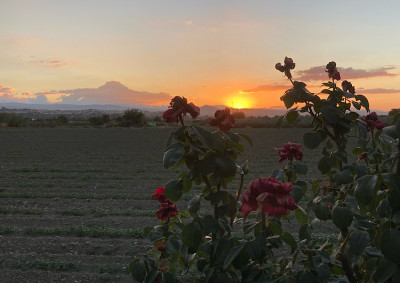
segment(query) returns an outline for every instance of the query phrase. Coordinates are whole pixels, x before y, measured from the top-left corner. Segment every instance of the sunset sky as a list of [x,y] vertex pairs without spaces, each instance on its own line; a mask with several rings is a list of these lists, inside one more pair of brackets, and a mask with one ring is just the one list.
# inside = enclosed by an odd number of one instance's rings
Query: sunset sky
[[292,57],[296,65],[293,75],[295,80],[303,80],[315,94],[320,90],[321,82],[326,81],[325,65],[330,61],[335,61],[342,78],[352,82],[358,94],[364,94],[369,98],[372,109],[387,111],[400,105],[400,1],[324,1],[318,0],[280,1],[164,0],[155,1],[49,0],[1,0],[0,21],[0,102],[16,101],[33,103],[126,104],[168,105],[170,98],[176,95],[184,96],[197,105],[225,105],[239,108],[284,106],[279,98],[291,85],[274,67],[277,62],[283,62],[285,56]]

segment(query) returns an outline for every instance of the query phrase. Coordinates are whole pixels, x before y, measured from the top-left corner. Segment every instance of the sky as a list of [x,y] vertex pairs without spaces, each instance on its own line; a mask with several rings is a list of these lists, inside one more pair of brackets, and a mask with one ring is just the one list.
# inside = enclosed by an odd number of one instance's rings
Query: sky
[[196,105],[225,105],[237,108],[283,107],[280,97],[292,85],[274,66],[288,55],[297,64],[293,72],[294,80],[304,81],[312,92],[318,93],[322,90],[321,83],[328,80],[325,70],[327,62],[335,61],[342,78],[350,81],[356,88],[356,92],[367,96],[373,109],[387,111],[400,106],[400,16],[400,1],[377,1],[266,0],[262,1],[214,0],[140,0],[78,0],[0,0],[0,102],[96,104],[168,105],[171,98],[177,95],[185,97]]

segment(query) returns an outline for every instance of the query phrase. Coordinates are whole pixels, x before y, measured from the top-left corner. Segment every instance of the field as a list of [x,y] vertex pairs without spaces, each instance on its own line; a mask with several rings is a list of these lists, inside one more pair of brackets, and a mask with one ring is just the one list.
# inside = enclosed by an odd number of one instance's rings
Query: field
[[[93,128],[83,129],[56,128],[52,129],[0,129],[0,270],[2,282],[131,282],[125,268],[134,255],[143,254],[149,248],[149,244],[142,236],[142,228],[159,223],[154,216],[159,204],[150,197],[155,190],[177,175],[180,169],[164,169],[161,164],[166,140],[172,128],[109,129]],[[278,156],[274,149],[289,141],[301,143],[303,133],[311,129],[232,129],[250,136],[255,144],[252,148],[246,145],[246,151],[240,158],[241,162],[248,159],[250,163],[250,173],[245,183],[255,177],[268,176],[273,169],[279,168]],[[306,179],[315,177],[317,156],[304,148],[304,161],[310,167]],[[186,202],[190,197],[190,193],[177,206],[186,210]]]

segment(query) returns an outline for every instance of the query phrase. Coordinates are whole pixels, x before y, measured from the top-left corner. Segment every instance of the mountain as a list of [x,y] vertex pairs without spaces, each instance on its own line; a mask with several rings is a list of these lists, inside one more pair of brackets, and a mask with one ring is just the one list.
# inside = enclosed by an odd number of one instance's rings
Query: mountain
[[[115,111],[120,111],[122,112],[128,109],[138,109],[145,112],[150,116],[162,116],[162,113],[169,107],[167,106],[132,105],[114,104],[69,104],[57,103],[37,104],[10,102],[6,102],[4,103],[0,103],[0,108],[15,109],[47,110],[56,110],[65,111],[69,110],[78,111],[88,110]],[[239,109],[231,109],[231,113],[238,112],[243,112],[246,117],[255,116],[255,117],[264,116],[272,117],[278,115],[284,115],[288,110],[282,107],[273,106],[269,108],[261,108]],[[200,116],[205,116],[214,117],[215,111],[224,109],[227,106],[219,105],[205,105],[200,108]],[[387,112],[377,110],[377,115],[386,115]],[[365,115],[366,111],[358,111],[361,115]]]

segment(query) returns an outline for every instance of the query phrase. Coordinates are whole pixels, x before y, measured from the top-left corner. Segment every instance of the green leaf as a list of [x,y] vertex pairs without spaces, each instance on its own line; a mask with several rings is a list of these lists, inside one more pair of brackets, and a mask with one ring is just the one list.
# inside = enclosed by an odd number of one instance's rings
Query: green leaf
[[331,217],[331,211],[327,205],[322,203],[319,203],[314,205],[313,210],[315,214],[316,217],[321,220],[325,221],[330,219]]
[[396,229],[388,229],[383,232],[380,242],[381,250],[385,257],[396,264],[400,264],[400,231]]
[[182,240],[183,244],[192,249],[197,250],[198,247],[201,242],[202,238],[202,236],[201,229],[199,224],[194,222],[192,222],[184,226],[182,233]]
[[273,234],[277,235],[281,235],[282,233],[282,229],[281,225],[275,222],[269,222],[267,226],[267,230],[268,228]]
[[211,215],[207,215],[199,221],[201,225],[207,233],[217,233],[219,228],[219,224],[217,220],[212,216]]
[[239,136],[243,137],[249,144],[252,148],[253,147],[253,143],[251,138],[247,135],[243,134],[239,134]]
[[308,170],[308,166],[303,163],[295,162],[293,163],[294,171],[298,174],[306,175],[306,174]]
[[400,223],[400,210],[398,211],[393,215],[392,219],[393,223],[397,224],[398,226]]
[[361,255],[363,253],[365,249],[368,245],[370,240],[369,234],[365,231],[364,231],[357,230],[353,232],[350,238],[350,248],[353,253],[357,255]]
[[294,109],[292,109],[288,111],[286,115],[286,121],[291,125],[293,125],[296,121],[299,116],[298,112]]
[[299,207],[294,211],[295,217],[298,223],[302,226],[308,223],[308,217],[307,213],[301,208]]
[[234,160],[229,157],[219,157],[215,159],[215,162],[217,171],[222,177],[227,178],[234,176],[236,172],[237,168],[237,166]]
[[379,176],[373,175],[366,175],[358,179],[355,189],[354,193],[356,198],[358,202],[364,205],[368,205],[373,199],[375,196],[375,188],[377,183],[378,177]]
[[362,106],[369,112],[370,111],[369,107],[369,103],[367,98],[363,95],[355,95],[357,101],[360,101]]
[[332,164],[331,158],[327,156],[325,156],[319,161],[318,166],[318,168],[322,174],[326,174],[327,173],[331,170]]
[[154,269],[150,271],[147,275],[144,281],[146,283],[153,283],[159,274],[158,270],[156,270]]
[[297,244],[294,238],[290,233],[286,232],[284,232],[281,237],[282,240],[291,247],[291,253],[292,253],[296,250],[297,246]]
[[327,122],[332,123],[337,123],[339,119],[339,115],[337,110],[335,106],[331,105],[325,105],[323,106],[322,106],[320,111]]
[[384,283],[389,282],[388,280],[395,274],[398,269],[396,265],[392,262],[384,258],[379,264],[374,275],[375,282],[380,283]]
[[353,106],[358,110],[362,109],[361,108],[361,104],[357,102],[353,101],[352,102]]
[[300,186],[294,185],[292,186],[293,190],[289,192],[289,195],[292,196],[295,202],[296,203],[300,202],[304,195],[303,189]]
[[185,148],[183,144],[179,142],[169,146],[164,154],[163,159],[163,164],[165,168],[168,168],[176,164],[184,157],[185,153]]
[[225,151],[225,147],[226,141],[223,137],[221,133],[221,132],[217,131],[219,132],[213,132],[212,135],[212,148],[216,151],[222,153]]
[[188,202],[188,209],[191,215],[193,216],[197,214],[197,213],[200,209],[201,204],[200,199],[201,201],[201,197],[202,196],[198,195],[194,197]]
[[336,173],[333,175],[333,179],[336,184],[339,185],[351,183],[353,180],[353,175],[351,171],[347,170],[343,170],[343,171]]
[[384,128],[383,129],[383,133],[384,133],[389,136],[393,138],[394,139],[396,139],[400,137],[400,136],[397,132],[396,126],[392,125],[393,126],[388,126]]
[[317,148],[320,143],[322,142],[322,138],[320,133],[318,132],[314,132],[312,133],[308,133],[304,134],[303,138],[303,142],[307,148],[313,149]]
[[175,283],[177,282],[175,277],[171,272],[167,271],[162,273],[162,283]]
[[353,215],[352,211],[348,208],[346,207],[342,207],[338,205],[337,205],[333,208],[332,215],[333,223],[340,229],[344,229],[351,225],[353,219]]
[[246,245],[239,245],[230,249],[229,253],[228,254],[225,259],[223,266],[223,268],[224,270],[228,268],[230,265],[241,252],[245,246]]
[[300,240],[304,240],[307,239],[307,240],[311,239],[311,235],[308,229],[309,229],[309,227],[306,223],[305,225],[301,226],[299,230],[299,236]]
[[213,142],[213,137],[212,133],[208,131],[201,127],[196,126],[192,126],[192,128],[194,132],[199,139],[205,146],[210,147],[212,146]]
[[179,252],[180,250],[181,244],[178,239],[174,238],[168,238],[167,245],[165,250],[167,254],[175,254]]
[[176,202],[181,199],[182,195],[183,187],[183,183],[182,179],[172,179],[174,180],[170,180],[165,186],[165,194],[168,199],[174,202]]
[[143,262],[135,262],[130,268],[131,274],[133,278],[134,279],[139,282],[143,282],[145,280],[147,272],[145,263]]

